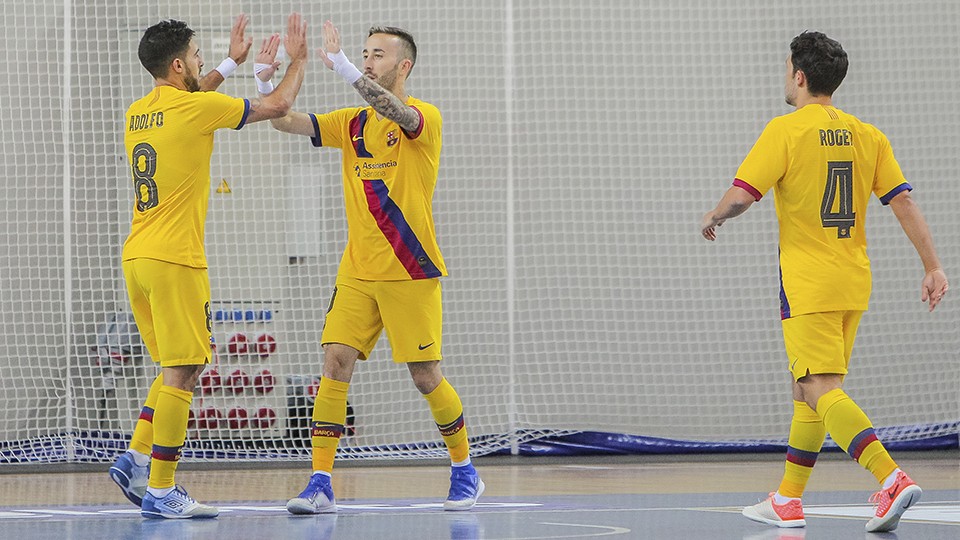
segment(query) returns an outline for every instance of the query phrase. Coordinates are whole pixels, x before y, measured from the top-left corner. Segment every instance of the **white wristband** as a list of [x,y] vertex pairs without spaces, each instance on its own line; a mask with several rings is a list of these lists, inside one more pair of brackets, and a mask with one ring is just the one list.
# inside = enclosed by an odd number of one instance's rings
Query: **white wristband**
[[266,96],[273,92],[275,88],[272,81],[263,81],[255,77],[256,81],[257,89],[260,94]]
[[221,75],[225,79],[229,77],[236,69],[238,65],[232,58],[228,57],[223,60],[217,68],[215,68]]
[[328,58],[334,62],[333,70],[345,80],[352,85],[363,76],[363,75],[356,66],[351,63],[341,49],[341,50],[336,53],[327,53]]
[[261,95],[269,95],[275,88],[271,80],[264,81],[259,78],[259,73],[271,66],[270,64],[258,63],[253,63],[255,78],[258,91]]

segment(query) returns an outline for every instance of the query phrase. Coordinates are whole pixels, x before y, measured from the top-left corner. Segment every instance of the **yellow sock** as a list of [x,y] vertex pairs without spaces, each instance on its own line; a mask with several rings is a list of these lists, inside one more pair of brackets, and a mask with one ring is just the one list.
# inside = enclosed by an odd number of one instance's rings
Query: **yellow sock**
[[794,401],[794,412],[789,436],[784,476],[777,492],[784,497],[798,498],[802,496],[824,441],[826,433],[825,427],[819,415],[804,402],[800,401]]
[[349,383],[338,381],[324,377],[321,379],[313,410],[311,435],[312,447],[312,461],[313,471],[321,471],[332,473],[334,461],[339,440],[344,432],[344,424],[346,420],[346,406]]
[[821,396],[817,404],[817,410],[833,440],[855,460],[874,475],[880,483],[898,467],[876,436],[869,419],[855,402],[840,389],[835,389]]
[[453,387],[452,387],[444,377],[436,389],[424,396],[428,403],[435,421],[450,454],[451,461],[455,463],[464,462],[469,456],[469,443],[463,417],[463,410],[461,400]]
[[155,379],[150,388],[145,402],[142,408],[131,439],[130,448],[139,452],[145,455],[150,455],[152,450],[153,438],[153,418],[159,393],[163,380],[162,371]]
[[152,459],[148,487],[155,488],[166,488],[175,486],[175,473],[186,436],[186,430],[190,406],[193,394],[189,392],[170,386],[161,386],[158,393],[153,422],[154,439],[152,449]]

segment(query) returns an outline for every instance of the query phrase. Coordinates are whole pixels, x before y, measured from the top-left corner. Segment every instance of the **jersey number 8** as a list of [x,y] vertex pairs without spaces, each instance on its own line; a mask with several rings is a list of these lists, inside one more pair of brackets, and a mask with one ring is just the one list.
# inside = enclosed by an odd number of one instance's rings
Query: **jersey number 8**
[[159,202],[157,184],[155,180],[157,152],[149,143],[139,143],[134,147],[131,158],[133,176],[136,201],[136,208],[140,213],[157,206]]

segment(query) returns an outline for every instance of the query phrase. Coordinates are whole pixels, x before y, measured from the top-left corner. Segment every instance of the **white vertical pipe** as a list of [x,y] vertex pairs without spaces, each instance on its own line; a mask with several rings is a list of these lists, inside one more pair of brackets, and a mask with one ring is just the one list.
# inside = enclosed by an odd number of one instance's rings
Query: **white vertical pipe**
[[75,414],[76,403],[73,395],[72,378],[73,355],[72,254],[72,229],[71,170],[72,166],[70,153],[72,138],[71,128],[72,82],[72,23],[71,0],[64,0],[63,8],[64,24],[64,52],[61,64],[63,77],[61,86],[63,90],[61,116],[63,152],[63,187],[62,191],[63,213],[64,299],[64,346],[66,363],[64,409],[66,457],[68,462],[76,462],[76,451],[74,442]]
[[511,435],[511,455],[519,454],[517,395],[515,325],[515,284],[516,280],[515,253],[514,192],[515,188],[514,167],[514,120],[513,115],[514,39],[513,0],[505,0],[504,83],[505,89],[506,165],[506,282],[508,365],[508,423]]

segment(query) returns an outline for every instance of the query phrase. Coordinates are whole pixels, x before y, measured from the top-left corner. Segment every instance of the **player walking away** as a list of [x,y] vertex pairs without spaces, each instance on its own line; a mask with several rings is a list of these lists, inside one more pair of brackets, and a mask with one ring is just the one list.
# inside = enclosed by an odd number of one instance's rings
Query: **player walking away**
[[[294,515],[336,512],[331,476],[338,441],[343,432],[348,388],[357,359],[366,359],[385,328],[395,362],[405,363],[418,390],[424,395],[452,460],[451,484],[445,510],[467,510],[473,507],[485,488],[471,462],[461,399],[441,373],[442,318],[440,277],[448,274],[435,237],[431,203],[437,180],[442,138],[442,119],[437,107],[406,94],[405,82],[415,64],[418,52],[412,35],[395,27],[371,27],[363,52],[363,74],[341,52],[339,30],[328,20],[324,25],[323,63],[350,83],[371,106],[342,109],[325,114],[292,113],[271,123],[278,130],[310,137],[313,145],[339,148],[343,154],[342,172],[349,235],[322,333],[324,367],[312,417],[313,474],[306,489],[286,505]],[[270,92],[269,79],[275,69],[276,42],[267,41],[257,58],[255,67],[261,92]]]
[[218,516],[217,508],[197,503],[173,479],[186,435],[188,413],[197,379],[210,359],[211,328],[210,290],[204,246],[204,231],[210,188],[210,164],[215,130],[226,128],[239,129],[249,123],[281,117],[288,112],[300,88],[307,59],[306,26],[298,13],[290,14],[285,45],[292,62],[277,91],[266,97],[248,100],[200,90],[216,88],[247,55],[252,41],[243,37],[248,18],[240,14],[231,32],[230,59],[218,67],[219,74],[200,78],[203,61],[192,30],[182,21],[165,20],[145,30],[137,50],[142,65],[155,78],[155,88],[128,108],[124,122],[126,151],[131,165],[134,189],[134,210],[131,231],[123,247],[122,264],[133,314],[151,358],[160,365],[160,373],[152,384],[133,433],[129,449],[110,467],[110,476],[147,518],[204,518]]
[[882,487],[870,500],[877,503],[876,514],[866,525],[867,532],[894,531],[903,512],[920,499],[921,489],[895,463],[874,433],[870,420],[842,389],[857,329],[871,292],[871,273],[866,251],[865,219],[870,192],[891,208],[919,255],[925,270],[920,295],[933,311],[948,290],[948,281],[942,269],[926,222],[910,195],[912,187],[905,179],[883,132],[832,106],[832,95],[845,76],[849,60],[839,43],[818,32],[804,32],[792,40],[786,64],[785,100],[797,110],[771,120],[739,168],[735,180],[715,209],[703,216],[700,229],[707,240],[716,240],[716,229],[727,220],[743,213],[773,187],[779,226],[781,319],[789,367],[793,377],[794,413],[789,436],[784,477],[777,491],[760,503],[742,510],[749,519],[782,527],[805,526],[801,498],[826,434],[876,478]]

